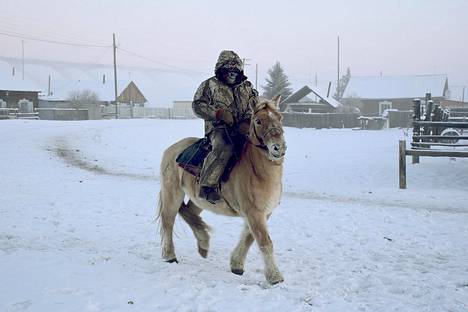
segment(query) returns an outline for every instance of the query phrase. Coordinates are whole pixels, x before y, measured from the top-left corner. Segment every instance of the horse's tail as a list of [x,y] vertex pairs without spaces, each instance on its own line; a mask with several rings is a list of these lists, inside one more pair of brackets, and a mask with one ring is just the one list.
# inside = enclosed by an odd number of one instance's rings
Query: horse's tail
[[161,224],[162,205],[161,194],[161,190],[158,194],[156,213],[156,218],[155,220],[157,224],[156,227],[158,233],[159,231],[160,237],[160,242],[162,245],[163,235],[163,230]]

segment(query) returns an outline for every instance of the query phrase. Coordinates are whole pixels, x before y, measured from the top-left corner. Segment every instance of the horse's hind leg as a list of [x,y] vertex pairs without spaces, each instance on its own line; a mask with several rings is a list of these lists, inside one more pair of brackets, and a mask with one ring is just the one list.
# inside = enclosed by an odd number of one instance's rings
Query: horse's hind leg
[[235,249],[231,254],[231,258],[230,262],[231,268],[231,272],[238,275],[242,275],[244,272],[244,264],[248,251],[254,240],[254,238],[249,229],[247,224],[245,224],[243,229],[241,233],[240,239]]
[[198,250],[199,254],[204,258],[206,258],[208,253],[210,236],[209,234],[210,228],[202,219],[200,216],[202,210],[191,201],[186,204],[182,204],[179,212],[182,217],[188,224],[192,228],[193,233],[197,240]]
[[183,202],[184,194],[182,190],[176,187],[169,188],[162,183],[159,199],[159,214],[161,225],[162,255],[163,260],[167,262],[178,262],[174,251],[173,234],[173,229],[176,216]]

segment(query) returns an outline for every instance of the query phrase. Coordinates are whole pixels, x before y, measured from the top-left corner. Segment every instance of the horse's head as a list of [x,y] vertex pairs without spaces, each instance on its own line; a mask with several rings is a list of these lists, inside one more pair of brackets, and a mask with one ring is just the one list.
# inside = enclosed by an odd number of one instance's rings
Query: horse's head
[[281,96],[279,95],[270,100],[259,101],[258,105],[253,110],[254,112],[251,120],[250,139],[253,144],[268,151],[269,157],[272,160],[282,160],[286,151],[286,147],[281,120],[282,120],[282,116],[278,111],[279,104]]

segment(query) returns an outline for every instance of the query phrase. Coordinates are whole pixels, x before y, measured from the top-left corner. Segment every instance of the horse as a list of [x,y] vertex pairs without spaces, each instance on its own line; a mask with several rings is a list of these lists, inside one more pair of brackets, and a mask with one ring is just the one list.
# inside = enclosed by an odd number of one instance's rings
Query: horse
[[[160,229],[163,261],[178,263],[174,248],[173,237],[173,227],[177,213],[189,225],[197,241],[199,255],[206,258],[208,254],[210,235],[210,227],[199,217],[203,209],[222,215],[240,217],[244,218],[244,226],[237,245],[231,254],[230,263],[232,273],[239,275],[244,274],[244,264],[248,251],[254,240],[258,243],[264,262],[264,272],[266,280],[272,285],[284,281],[283,277],[276,264],[273,253],[273,246],[267,227],[267,221],[280,201],[282,192],[282,183],[283,163],[286,150],[286,145],[281,121],[283,116],[278,111],[280,95],[270,100],[260,100],[252,109],[253,113],[251,119],[248,137],[237,163],[232,169],[228,180],[220,186],[221,200],[213,204],[203,199],[198,196],[200,187],[196,177],[188,173],[176,163],[177,156],[189,146],[195,142],[197,138],[185,138],[172,145],[164,151],[160,169],[160,177],[161,187],[159,195],[158,216],[160,223]],[[184,203],[185,194],[189,198],[188,202]]]

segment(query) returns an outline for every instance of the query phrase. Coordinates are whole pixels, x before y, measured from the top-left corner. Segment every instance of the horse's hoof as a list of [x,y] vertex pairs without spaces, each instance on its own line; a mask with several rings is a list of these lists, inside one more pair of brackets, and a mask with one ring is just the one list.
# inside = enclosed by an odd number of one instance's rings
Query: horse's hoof
[[206,258],[207,258],[208,252],[208,250],[204,249],[203,249],[199,247],[198,250],[198,251],[201,256],[201,257]]
[[278,279],[280,280],[270,281],[271,286],[272,285],[275,285],[280,283],[284,281],[284,279]]
[[281,273],[277,271],[278,272],[273,272],[269,274],[267,274],[266,278],[268,282],[272,285],[274,285],[280,283],[284,281],[284,279],[281,274]]
[[243,275],[244,271],[245,270],[239,269],[231,269],[231,272],[237,275]]
[[165,262],[170,263],[174,263],[174,262],[178,264],[178,262],[177,258],[173,258],[173,259],[166,260]]

